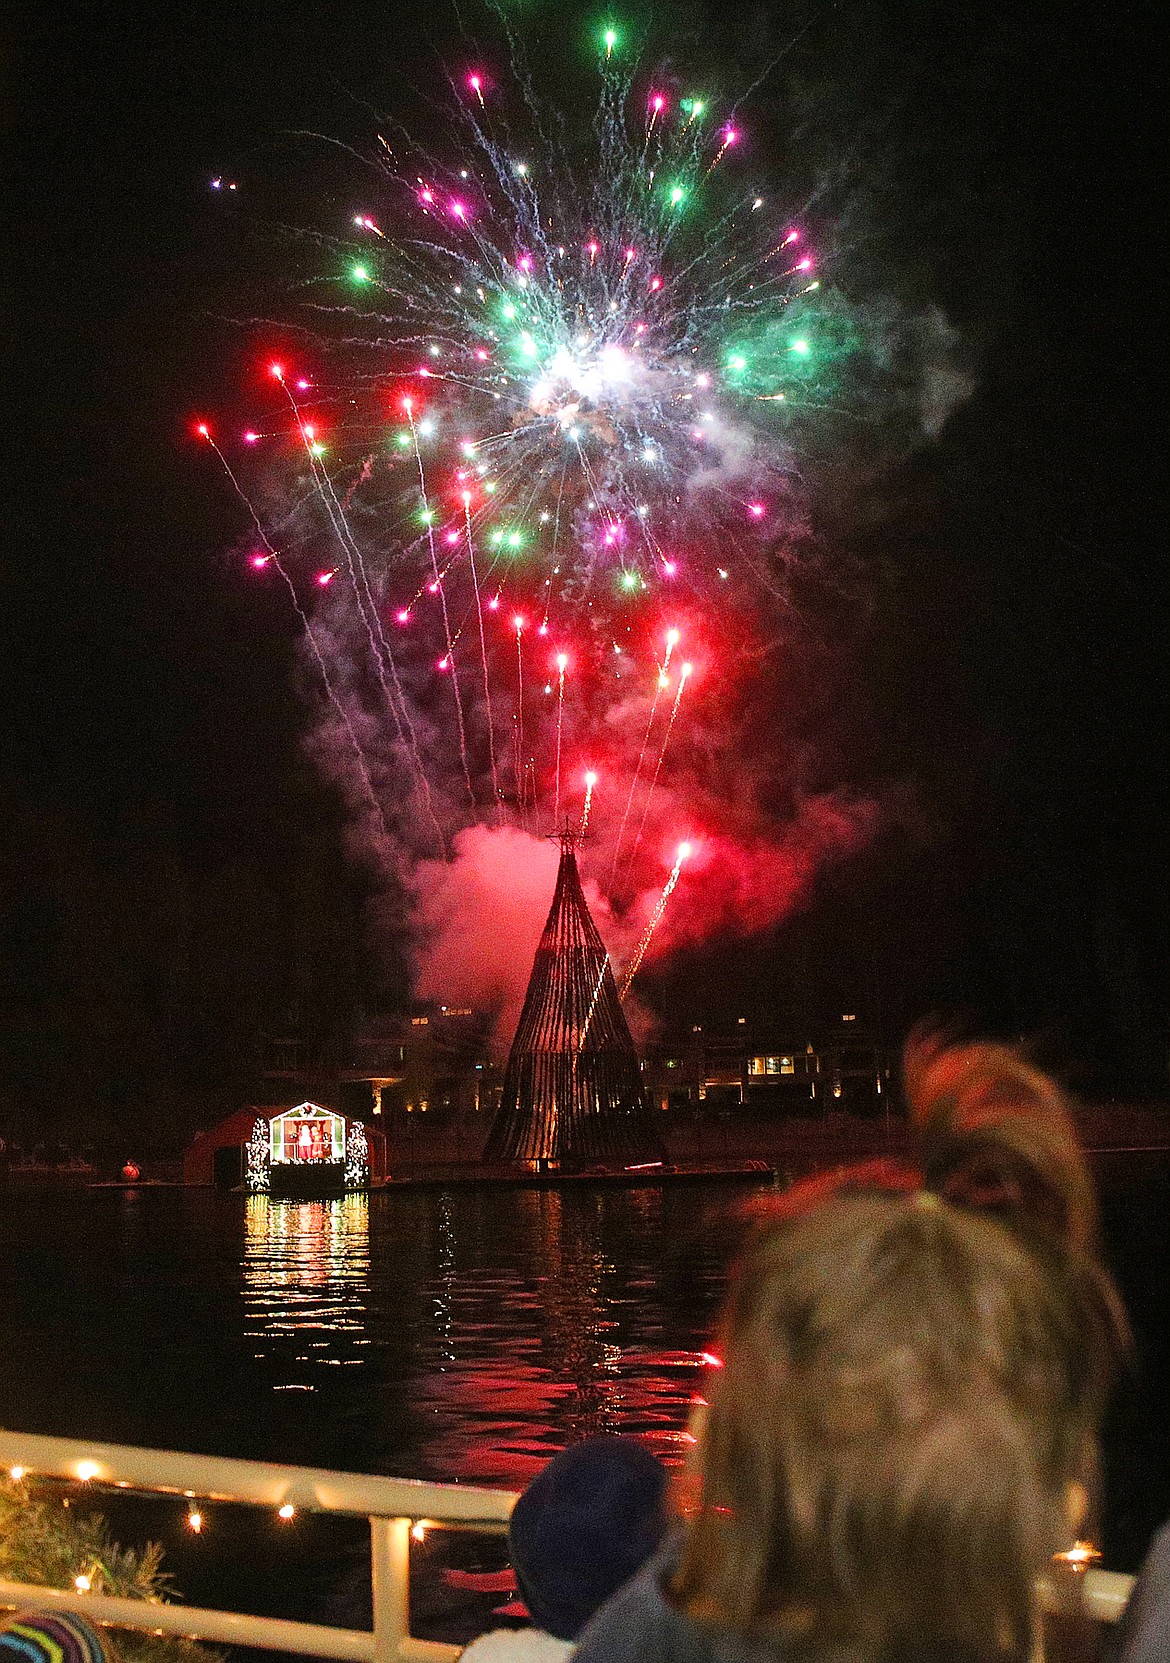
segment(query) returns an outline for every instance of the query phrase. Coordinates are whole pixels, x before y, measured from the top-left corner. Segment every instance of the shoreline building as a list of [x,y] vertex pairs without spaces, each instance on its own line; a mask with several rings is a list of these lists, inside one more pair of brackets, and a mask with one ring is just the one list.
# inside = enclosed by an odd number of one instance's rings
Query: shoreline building
[[552,905],[535,956],[527,994],[509,1056],[500,1105],[484,1151],[484,1162],[520,1164],[542,1171],[651,1163],[662,1158],[661,1145],[644,1088],[641,1066],[622,1008],[606,948],[587,908],[575,859],[576,833],[560,833],[561,855]]

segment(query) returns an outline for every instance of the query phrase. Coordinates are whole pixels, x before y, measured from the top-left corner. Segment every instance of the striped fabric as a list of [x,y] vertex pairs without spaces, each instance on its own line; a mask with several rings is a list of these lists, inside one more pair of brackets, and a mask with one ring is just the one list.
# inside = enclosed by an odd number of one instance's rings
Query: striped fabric
[[108,1663],[109,1654],[101,1635],[83,1618],[68,1611],[58,1613],[38,1612],[22,1612],[9,1617],[0,1628],[0,1663]]

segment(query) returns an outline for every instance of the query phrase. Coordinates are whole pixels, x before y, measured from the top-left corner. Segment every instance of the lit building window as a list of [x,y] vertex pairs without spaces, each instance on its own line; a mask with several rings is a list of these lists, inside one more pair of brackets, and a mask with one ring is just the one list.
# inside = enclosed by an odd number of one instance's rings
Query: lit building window
[[755,1056],[748,1059],[748,1070],[749,1076],[758,1077],[765,1075],[767,1058],[761,1056]]
[[781,1059],[777,1056],[768,1056],[766,1059],[766,1071],[768,1075],[778,1075],[781,1071],[780,1063]]
[[300,1164],[312,1162],[339,1162],[345,1159],[345,1124],[342,1117],[309,1102],[273,1117],[269,1130],[270,1143],[269,1158],[274,1164]]
[[780,1072],[784,1075],[793,1075],[795,1071],[794,1059],[788,1055],[780,1058]]

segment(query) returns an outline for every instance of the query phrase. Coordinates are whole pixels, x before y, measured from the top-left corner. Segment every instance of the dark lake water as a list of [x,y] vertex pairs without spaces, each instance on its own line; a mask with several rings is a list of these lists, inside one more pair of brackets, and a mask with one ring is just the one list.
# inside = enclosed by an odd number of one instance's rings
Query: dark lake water
[[[575,1438],[603,1429],[637,1435],[668,1460],[676,1459],[735,1237],[727,1213],[747,1193],[742,1185],[711,1183],[670,1188],[452,1189],[297,1203],[183,1190],[8,1192],[0,1196],[0,1424],[30,1431],[519,1488],[549,1454]],[[1119,1395],[1107,1435],[1106,1563],[1132,1569],[1156,1523],[1170,1513],[1170,1171],[1121,1167],[1110,1174],[1105,1199],[1107,1244],[1135,1320],[1138,1369]],[[211,1531],[195,1545],[169,1514],[148,1532],[164,1539],[189,1597],[208,1597],[204,1574],[215,1552]]]

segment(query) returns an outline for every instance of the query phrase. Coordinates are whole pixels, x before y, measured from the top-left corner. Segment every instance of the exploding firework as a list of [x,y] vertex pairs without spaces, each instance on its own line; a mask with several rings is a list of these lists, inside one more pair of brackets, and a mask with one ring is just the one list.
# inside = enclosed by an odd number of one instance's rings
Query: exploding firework
[[466,587],[476,553],[486,580],[536,596],[543,633],[575,620],[583,603],[623,617],[666,584],[709,600],[731,579],[770,584],[787,554],[795,472],[787,423],[816,383],[816,260],[783,212],[732,169],[738,128],[712,120],[706,100],[643,94],[614,57],[615,41],[604,45],[595,154],[582,159],[550,146],[516,144],[504,86],[476,72],[458,84],[457,144],[445,159],[381,147],[381,211],[352,216],[356,244],[334,241],[307,276],[323,368],[312,371],[299,404],[286,380],[302,440],[323,474],[348,481],[360,467],[394,547],[385,585],[406,603]]
[[[819,352],[820,276],[800,226],[744,163],[744,131],[706,96],[650,82],[624,61],[619,30],[598,37],[599,98],[586,150],[546,136],[566,128],[538,105],[530,81],[476,67],[449,81],[450,126],[444,152],[378,139],[375,184],[348,223],[306,233],[301,347],[268,366],[269,403],[240,426],[240,451],[199,424],[250,507],[262,542],[247,558],[284,579],[303,624],[338,743],[383,834],[411,858],[446,851],[461,827],[478,822],[549,832],[561,817],[564,772],[595,756],[619,784],[620,824],[601,823],[613,898],[627,906],[639,890],[638,862],[691,671],[715,662],[719,631],[739,646],[778,595],[800,550],[804,513],[798,464],[801,413],[822,401],[829,354]],[[682,870],[680,857],[627,971],[627,988]],[[661,791],[653,831],[669,834],[675,794]],[[593,774],[589,773],[581,829],[589,825]]]

